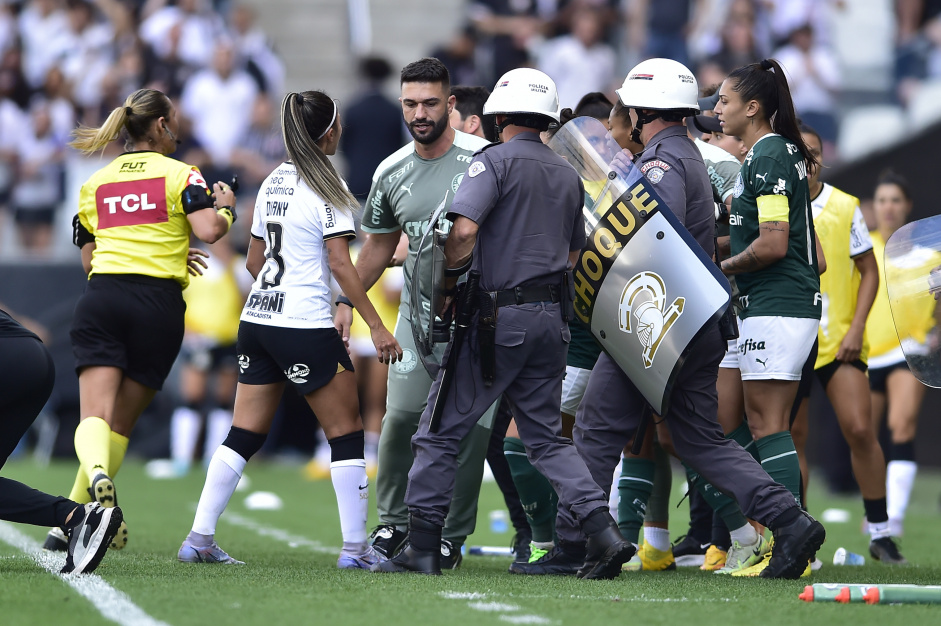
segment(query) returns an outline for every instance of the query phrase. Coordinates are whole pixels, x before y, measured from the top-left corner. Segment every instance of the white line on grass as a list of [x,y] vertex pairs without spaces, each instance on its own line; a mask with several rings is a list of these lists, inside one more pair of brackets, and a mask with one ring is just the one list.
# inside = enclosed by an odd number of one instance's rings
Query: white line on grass
[[285,530],[265,525],[231,511],[226,511],[220,519],[232,524],[252,531],[262,536],[269,537],[287,544],[290,548],[304,547],[314,552],[334,555],[339,554],[340,548],[326,546],[320,542],[299,535],[295,535]]
[[25,553],[39,565],[60,578],[82,596],[89,600],[105,618],[125,626],[169,626],[164,622],[157,620],[146,613],[129,599],[126,594],[110,586],[106,581],[96,574],[59,574],[66,560],[63,556],[43,551],[38,543],[8,523],[0,522],[0,540]]

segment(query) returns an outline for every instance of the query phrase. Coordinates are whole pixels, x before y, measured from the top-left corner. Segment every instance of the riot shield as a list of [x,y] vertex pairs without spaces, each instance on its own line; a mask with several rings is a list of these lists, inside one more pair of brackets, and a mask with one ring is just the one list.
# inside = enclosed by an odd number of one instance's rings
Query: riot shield
[[883,270],[889,303],[902,352],[913,374],[924,384],[933,387],[941,387],[941,347],[935,333],[935,311],[938,305],[936,298],[941,298],[941,216],[934,216],[904,225],[886,241]]
[[576,315],[585,323],[606,353],[614,359],[659,415],[666,415],[673,386],[685,359],[697,339],[720,318],[730,302],[731,293],[728,281],[660,198],[651,184],[629,161],[598,119],[579,117],[563,125],[548,145],[573,165],[583,180],[586,192],[585,213],[588,242],[574,269]]
[[445,260],[443,246],[448,234],[443,221],[449,191],[432,214],[421,237],[410,283],[410,298],[411,328],[419,357],[426,370],[433,379],[437,377],[444,345],[449,339],[449,325],[438,320],[434,314],[443,298]]

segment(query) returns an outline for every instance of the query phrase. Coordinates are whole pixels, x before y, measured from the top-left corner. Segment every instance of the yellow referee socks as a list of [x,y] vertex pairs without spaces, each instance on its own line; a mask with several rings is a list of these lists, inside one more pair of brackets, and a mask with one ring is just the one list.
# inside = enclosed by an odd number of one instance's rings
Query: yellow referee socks
[[69,495],[69,499],[79,504],[86,504],[91,502],[91,496],[89,492],[90,484],[87,472],[84,467],[80,465],[71,491]]
[[129,438],[111,430],[110,436],[109,461],[110,473],[108,474],[112,479],[117,475],[122,465],[128,446]]
[[111,437],[112,433],[110,426],[102,419],[98,417],[88,417],[80,422],[75,432],[74,443],[77,456],[90,482],[99,472],[110,476]]

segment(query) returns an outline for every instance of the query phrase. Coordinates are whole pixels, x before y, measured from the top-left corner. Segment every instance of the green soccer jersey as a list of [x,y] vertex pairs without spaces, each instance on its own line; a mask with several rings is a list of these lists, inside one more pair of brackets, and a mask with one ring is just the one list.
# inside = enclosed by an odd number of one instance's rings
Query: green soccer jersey
[[[409,304],[411,278],[423,233],[428,228],[430,217],[447,193],[446,206],[449,207],[475,152],[488,144],[487,140],[455,130],[454,144],[443,156],[428,160],[417,155],[413,141],[392,154],[379,165],[374,175],[362,218],[362,231],[369,233],[388,233],[403,230],[409,238],[409,250],[404,265],[404,283],[399,311],[405,320],[410,319]],[[445,231],[450,227],[448,223],[441,226]],[[430,263],[424,266],[430,271]],[[428,238],[426,246],[432,241]]]
[[789,223],[789,239],[786,257],[759,271],[739,274],[736,278],[741,297],[742,318],[758,316],[777,316],[821,319],[821,302],[812,213],[805,161],[797,146],[776,134],[768,134],[758,140],[747,155],[734,190],[730,218],[730,243],[732,256],[742,253],[759,235],[759,198],[773,196],[787,197],[787,211],[774,219]]

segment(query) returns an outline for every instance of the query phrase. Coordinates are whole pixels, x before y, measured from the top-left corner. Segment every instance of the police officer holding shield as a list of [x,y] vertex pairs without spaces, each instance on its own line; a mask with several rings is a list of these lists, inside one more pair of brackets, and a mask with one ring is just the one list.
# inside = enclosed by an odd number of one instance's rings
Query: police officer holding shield
[[[539,132],[560,119],[558,97],[553,80],[538,70],[521,68],[502,75],[485,106],[484,114],[495,114],[502,143],[478,152],[448,212],[453,224],[445,245],[448,279],[445,288],[450,290],[460,274],[470,270],[469,284],[480,280],[476,299],[464,291],[459,298],[463,305],[474,301],[479,308],[464,336],[455,334],[444,365],[433,386],[417,433],[411,441],[415,456],[405,500],[409,508],[409,545],[393,559],[374,567],[374,571],[440,573],[438,544],[453,488],[459,442],[500,394],[509,400],[530,460],[548,479],[587,539],[586,556],[577,574],[584,578],[615,578],[635,549],[623,539],[608,511],[606,494],[593,480],[571,441],[561,436],[560,397],[569,339],[566,309],[572,309],[567,273],[585,242],[583,214],[584,188],[575,170],[540,141]],[[457,310],[458,327],[468,311]],[[442,383],[453,377],[451,386]]]
[[[747,515],[772,529],[776,540],[772,563],[762,576],[797,578],[824,540],[824,528],[802,510],[788,490],[775,482],[740,445],[724,437],[717,420],[717,370],[726,346],[715,323],[700,338],[689,353],[675,383],[665,419],[678,455],[718,489],[736,498]],[[637,161],[637,167],[710,258],[714,252],[714,205],[708,174],[699,151],[688,137],[682,119],[699,111],[697,82],[684,65],[668,59],[652,59],[635,66],[617,92],[622,105],[631,109],[633,139],[646,147]],[[598,485],[608,485],[622,449],[639,426],[647,403],[632,381],[607,353],[601,355],[590,377],[584,400],[577,413],[574,440]],[[560,507],[557,549],[544,557],[544,562],[531,563],[530,573],[566,573],[551,571],[581,558],[585,543],[573,518]],[[755,541],[756,561],[763,542]]]

